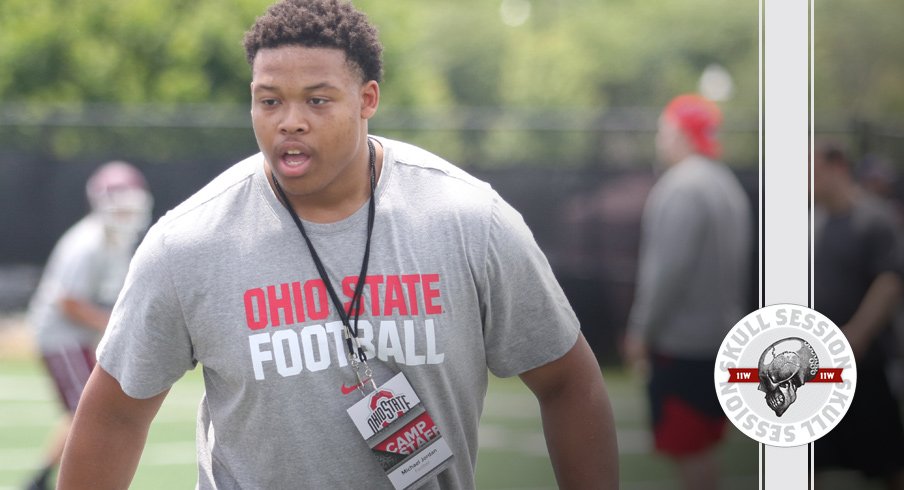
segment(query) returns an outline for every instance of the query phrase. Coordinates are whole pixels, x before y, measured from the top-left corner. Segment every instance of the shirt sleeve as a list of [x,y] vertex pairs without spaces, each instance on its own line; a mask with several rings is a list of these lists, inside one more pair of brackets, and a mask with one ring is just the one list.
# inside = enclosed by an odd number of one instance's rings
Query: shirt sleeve
[[98,349],[98,363],[120,383],[125,393],[135,398],[148,398],[156,395],[167,389],[189,369],[193,369],[197,362],[194,358],[192,344],[179,300],[175,293],[168,267],[164,238],[159,230],[152,229],[136,252],[122,291],[114,306],[110,322]]
[[492,374],[502,377],[516,375],[558,359],[572,348],[580,330],[579,323],[547,260],[520,214],[497,196],[490,222],[485,265],[486,274],[481,303],[487,364]]

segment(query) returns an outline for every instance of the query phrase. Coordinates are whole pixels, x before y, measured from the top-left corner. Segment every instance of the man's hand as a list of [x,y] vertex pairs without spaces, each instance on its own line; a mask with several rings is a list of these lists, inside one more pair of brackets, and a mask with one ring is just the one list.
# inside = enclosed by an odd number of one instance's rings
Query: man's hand
[[622,354],[625,363],[633,373],[644,379],[648,378],[650,370],[649,362],[649,354],[648,349],[644,340],[629,333],[625,335],[622,344]]

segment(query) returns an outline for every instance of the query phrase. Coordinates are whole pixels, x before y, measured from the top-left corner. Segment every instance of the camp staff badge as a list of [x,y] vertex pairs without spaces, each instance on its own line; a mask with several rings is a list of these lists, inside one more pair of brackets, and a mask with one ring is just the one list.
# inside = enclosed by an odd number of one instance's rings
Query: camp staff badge
[[362,437],[371,449],[373,455],[397,490],[416,487],[446,468],[453,458],[452,452],[437,426],[403,373],[398,373],[385,383],[375,389],[348,409],[348,413]]
[[815,441],[833,429],[849,409],[855,390],[857,374],[853,351],[840,329],[826,317],[813,309],[791,304],[776,304],[754,311],[739,321],[727,334],[720,347],[714,369],[715,388],[723,410],[735,426],[750,438],[767,445],[783,447],[797,446]]

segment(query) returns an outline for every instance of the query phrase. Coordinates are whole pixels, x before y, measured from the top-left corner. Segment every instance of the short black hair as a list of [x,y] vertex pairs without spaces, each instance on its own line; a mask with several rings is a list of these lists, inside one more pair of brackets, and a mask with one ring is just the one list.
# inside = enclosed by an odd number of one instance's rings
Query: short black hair
[[836,140],[832,139],[821,139],[816,141],[814,150],[815,155],[820,156],[824,159],[826,163],[839,164],[850,166],[850,164],[846,149],[843,144]]
[[364,81],[374,80],[379,83],[382,79],[382,48],[376,27],[372,25],[366,15],[355,8],[351,3],[341,0],[282,0],[270,6],[246,33],[243,41],[248,63],[252,65],[259,50],[291,45],[340,49],[344,52],[348,61],[361,72]]

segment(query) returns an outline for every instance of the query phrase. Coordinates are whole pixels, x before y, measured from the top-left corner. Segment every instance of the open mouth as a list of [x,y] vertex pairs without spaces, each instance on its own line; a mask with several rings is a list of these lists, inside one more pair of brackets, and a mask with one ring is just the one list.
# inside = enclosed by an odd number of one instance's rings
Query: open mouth
[[285,165],[289,167],[299,167],[305,164],[310,160],[310,156],[304,153],[299,150],[289,150],[282,155],[282,160]]
[[280,155],[279,161],[280,173],[287,177],[298,177],[307,172],[310,166],[311,158],[310,154],[306,153],[300,149],[289,149]]

